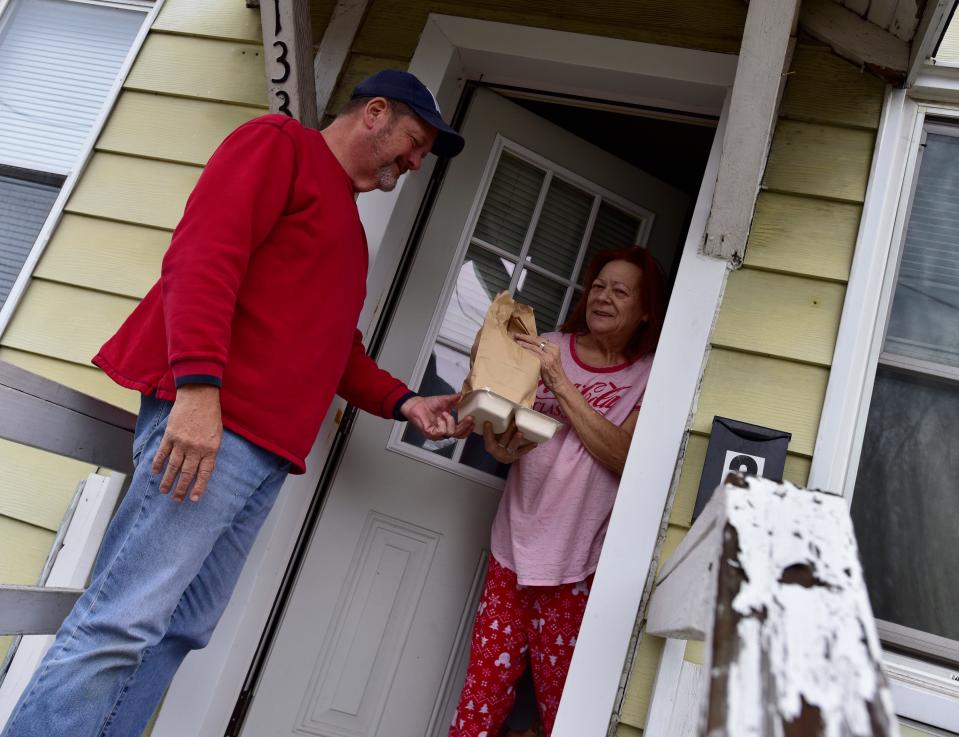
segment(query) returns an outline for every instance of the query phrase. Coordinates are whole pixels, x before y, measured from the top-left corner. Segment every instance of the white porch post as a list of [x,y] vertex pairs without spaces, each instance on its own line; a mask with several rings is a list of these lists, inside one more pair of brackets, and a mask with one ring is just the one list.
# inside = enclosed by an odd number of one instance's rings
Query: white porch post
[[260,4],[270,113],[282,113],[296,118],[307,127],[316,128],[318,124],[316,106],[313,59],[311,17],[309,0],[263,0]]

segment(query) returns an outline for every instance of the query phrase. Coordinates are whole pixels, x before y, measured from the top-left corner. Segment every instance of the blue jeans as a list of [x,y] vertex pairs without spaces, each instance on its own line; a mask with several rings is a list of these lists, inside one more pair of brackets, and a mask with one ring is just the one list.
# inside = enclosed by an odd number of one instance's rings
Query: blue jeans
[[11,716],[1,737],[137,737],[143,730],[186,654],[207,644],[233,590],[246,557],[288,471],[288,462],[225,429],[212,480],[200,502],[175,503],[158,489],[160,477],[151,474],[150,467],[163,435],[172,403],[144,397],[134,439],[135,469],[129,490],[108,529],[89,586],[69,614]]

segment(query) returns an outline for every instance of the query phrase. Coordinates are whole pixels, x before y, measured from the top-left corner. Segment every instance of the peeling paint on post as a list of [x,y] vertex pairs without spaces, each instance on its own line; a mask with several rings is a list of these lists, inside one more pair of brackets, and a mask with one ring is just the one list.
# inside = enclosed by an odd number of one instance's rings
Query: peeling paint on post
[[898,729],[881,665],[881,651],[863,578],[848,510],[843,498],[758,478],[724,486],[725,523],[710,652],[711,662],[706,734],[712,737],[728,736],[845,737],[897,737]]

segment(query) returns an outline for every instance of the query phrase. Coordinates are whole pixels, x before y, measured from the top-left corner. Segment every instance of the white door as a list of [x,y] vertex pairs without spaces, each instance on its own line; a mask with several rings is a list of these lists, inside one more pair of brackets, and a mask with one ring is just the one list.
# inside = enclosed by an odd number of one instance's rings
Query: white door
[[[486,565],[490,526],[499,498],[503,471],[490,464],[477,435],[464,442],[427,442],[404,425],[361,414],[357,420],[242,732],[245,737],[304,734],[337,737],[431,737],[445,734],[465,671],[471,623]],[[458,390],[467,369],[469,346],[493,295],[507,288],[534,306],[540,331],[553,330],[575,295],[574,285],[582,262],[593,249],[648,239],[652,249],[666,256],[679,240],[686,206],[684,194],[489,91],[477,91],[464,126],[467,148],[451,165],[433,210],[380,358],[381,365],[426,393]]]

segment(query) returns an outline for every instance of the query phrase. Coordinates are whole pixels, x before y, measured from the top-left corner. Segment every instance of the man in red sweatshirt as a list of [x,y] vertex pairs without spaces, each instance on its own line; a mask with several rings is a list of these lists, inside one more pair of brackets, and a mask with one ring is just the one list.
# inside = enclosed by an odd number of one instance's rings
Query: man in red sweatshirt
[[160,280],[93,360],[113,379],[143,395],[133,449],[136,465],[131,486],[106,535],[90,585],[65,622],[6,725],[3,737],[140,735],[186,653],[206,645],[232,591],[250,547],[288,472],[300,473],[335,392],[367,412],[410,422],[427,438],[463,437],[472,429],[469,418],[457,425],[450,414],[457,396],[420,397],[366,355],[356,324],[364,301],[368,250],[355,202],[355,193],[393,188],[404,173],[417,170],[427,153],[450,158],[462,151],[464,139],[444,122],[432,94],[413,75],[388,69],[360,83],[346,109],[323,131],[310,130],[284,115],[265,115],[239,127],[215,151],[192,193],[163,262]]

